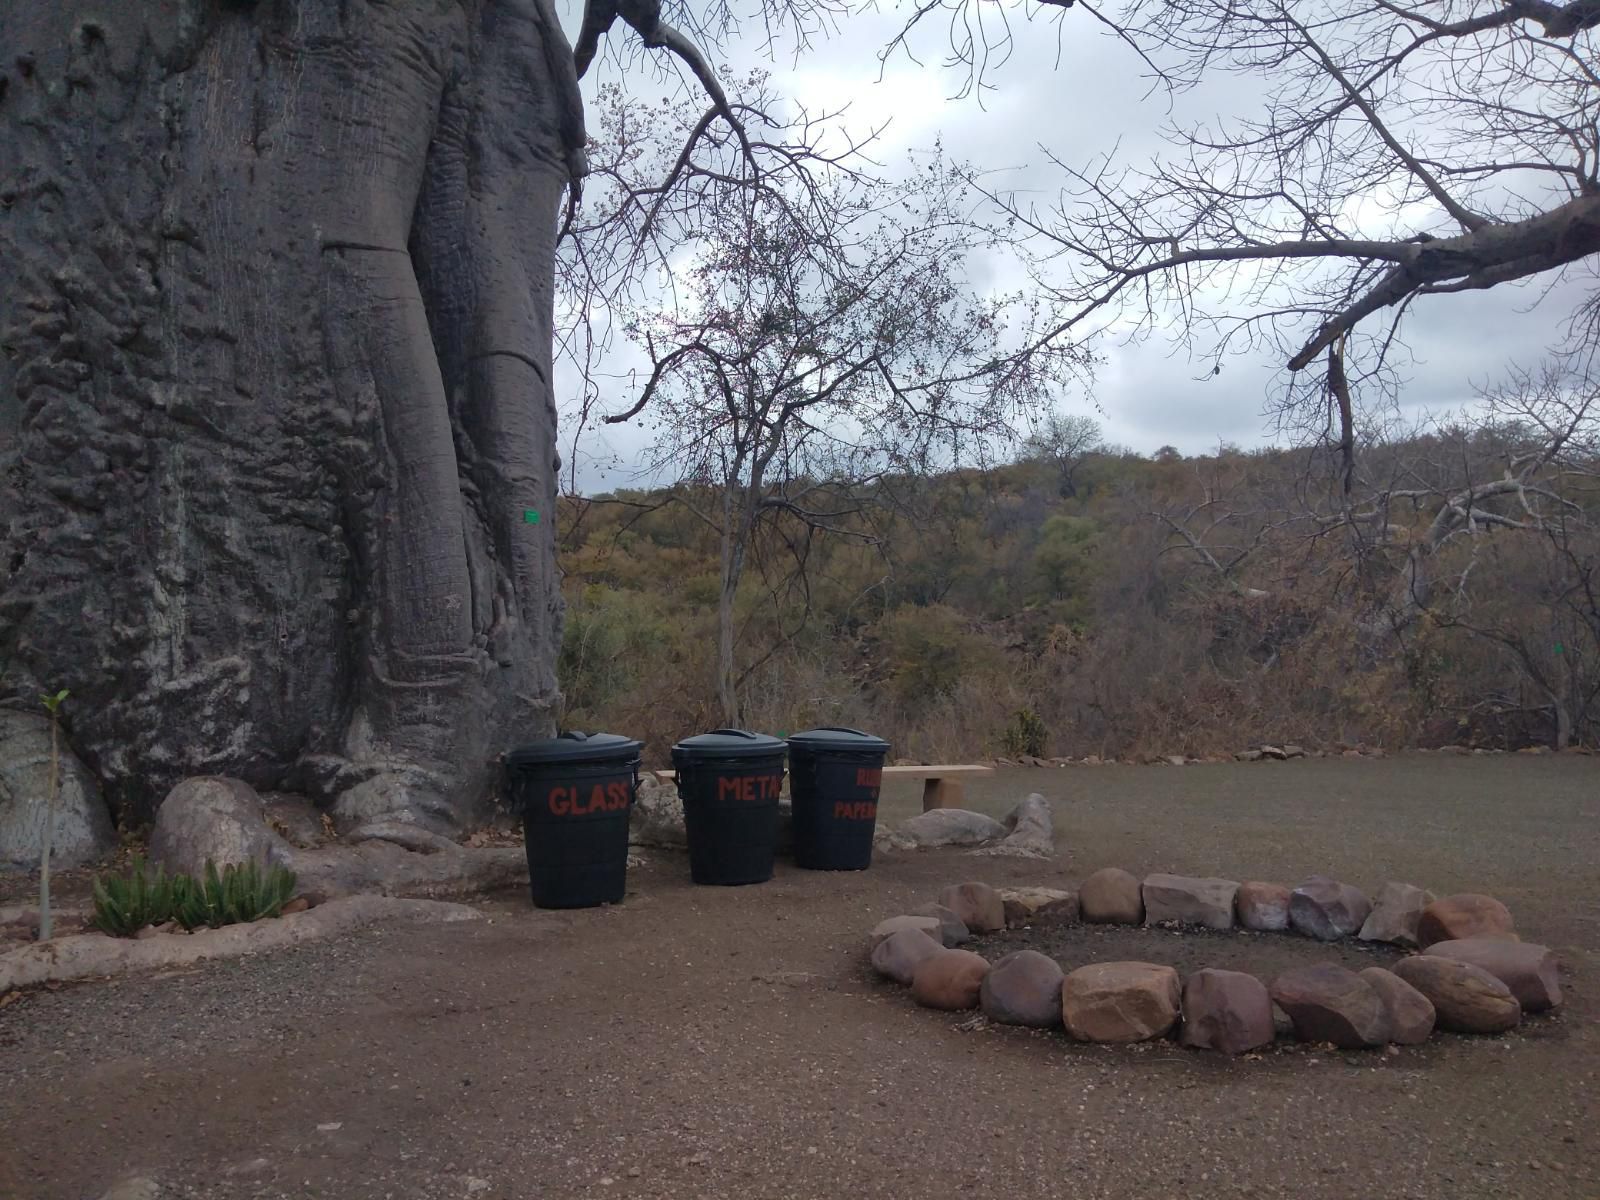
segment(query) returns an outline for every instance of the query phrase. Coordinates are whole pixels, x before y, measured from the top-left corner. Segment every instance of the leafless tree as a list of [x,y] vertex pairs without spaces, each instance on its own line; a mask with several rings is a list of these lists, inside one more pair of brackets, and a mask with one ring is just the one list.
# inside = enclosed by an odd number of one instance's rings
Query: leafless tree
[[891,185],[848,173],[806,181],[806,196],[775,188],[727,190],[707,195],[693,262],[677,270],[675,302],[633,308],[626,327],[651,364],[626,407],[607,416],[608,421],[646,420],[658,445],[654,468],[687,484],[710,487],[718,498],[715,509],[694,509],[720,535],[719,696],[727,721],[739,719],[735,600],[759,529],[773,529],[797,564],[812,535],[869,536],[856,518],[864,491],[880,491],[891,477],[971,458],[993,439],[1009,437],[1013,419],[1043,403],[1050,386],[1083,365],[1075,349],[1015,356],[1006,324],[1017,297],[976,298],[962,276],[970,235],[958,173],[935,161],[910,184]]
[[1023,443],[1024,457],[1051,463],[1057,473],[1059,496],[1070,498],[1077,496],[1077,473],[1086,460],[1105,449],[1100,426],[1094,418],[1080,414],[1068,414],[1052,411]]
[[[1228,74],[1265,83],[1258,109],[1234,119],[1178,121],[1165,130],[1165,148],[1145,167],[1107,158],[1085,165],[1056,160],[1067,181],[1051,205],[996,192],[1041,288],[1057,305],[1051,337],[1078,337],[1113,324],[1145,332],[1176,316],[1183,331],[1204,336],[1216,355],[1266,343],[1297,373],[1322,364],[1323,356],[1350,339],[1349,382],[1357,385],[1388,366],[1402,316],[1419,300],[1588,268],[1600,243],[1600,84],[1595,32],[1600,8],[1593,0],[1331,0],[1313,5],[1282,0],[1129,0],[1115,20],[1177,94]],[[1587,352],[1595,345],[1600,298],[1592,296],[1566,316],[1569,348]],[[1291,400],[1290,418],[1315,418],[1329,397],[1322,374],[1312,373]]]
[[1387,441],[1367,439],[1347,470],[1343,453],[1314,452],[1286,501],[1268,482],[1243,480],[1219,463],[1207,463],[1185,500],[1150,515],[1170,533],[1167,547],[1241,595],[1258,598],[1290,589],[1297,574],[1325,580],[1315,595],[1356,614],[1371,656],[1389,656],[1438,631],[1466,637],[1492,649],[1496,673],[1481,680],[1481,703],[1504,707],[1507,697],[1531,692],[1538,710],[1549,715],[1552,742],[1561,749],[1594,725],[1600,680],[1600,608],[1594,603],[1600,575],[1600,411],[1594,384],[1553,367],[1537,375],[1516,377],[1486,395],[1470,421],[1428,432],[1410,430]]

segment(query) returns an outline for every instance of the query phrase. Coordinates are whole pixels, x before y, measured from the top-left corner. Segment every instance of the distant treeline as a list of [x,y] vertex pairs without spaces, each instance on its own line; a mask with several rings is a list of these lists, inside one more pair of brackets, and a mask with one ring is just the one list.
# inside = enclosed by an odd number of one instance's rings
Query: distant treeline
[[[1470,742],[1504,746],[1594,740],[1597,648],[1595,490],[1566,461],[1557,498],[1541,464],[1526,487],[1460,497],[1540,445],[1538,431],[1505,426],[1444,432],[1362,450],[1360,478],[1347,486],[1342,449],[1144,456],[1100,447],[1037,447],[1019,462],[922,478],[884,478],[828,496],[829,522],[776,521],[762,531],[736,602],[740,718],[747,726],[780,734],[822,724],[862,727],[890,739],[898,756],[948,760],[1022,753],[1119,757],[1226,752],[1262,742],[1395,747]],[[714,489],[682,487],[564,501],[558,519],[568,616],[560,663],[567,726],[614,730],[645,738],[655,759],[678,737],[723,723],[714,675],[719,556]]]

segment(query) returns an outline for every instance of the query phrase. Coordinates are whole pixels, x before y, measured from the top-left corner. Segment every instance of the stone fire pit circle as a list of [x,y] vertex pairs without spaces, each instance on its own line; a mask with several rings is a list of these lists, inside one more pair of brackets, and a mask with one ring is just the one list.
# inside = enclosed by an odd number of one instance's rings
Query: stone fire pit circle
[[[1518,1026],[1525,1014],[1552,1011],[1562,1003],[1558,959],[1549,948],[1519,939],[1509,909],[1493,897],[1469,892],[1440,898],[1412,884],[1387,882],[1372,901],[1354,885],[1317,875],[1298,885],[1152,874],[1142,880],[1115,867],[1089,875],[1079,888],[997,888],[981,882],[952,883],[921,908],[881,921],[869,935],[869,962],[879,977],[907,988],[918,1005],[948,1011],[978,1010],[993,1023],[1057,1030],[1081,1042],[1127,1044],[1175,1036],[1184,1046],[1236,1055],[1263,1049],[1282,1037],[1352,1049],[1421,1044],[1437,1030],[1465,1034],[1497,1034]],[[1328,944],[1350,939],[1413,951],[1390,965],[1353,970],[1332,961],[1289,967],[1267,982],[1250,972],[1207,966],[1183,975],[1174,967],[1139,961],[1094,961],[1067,967],[1034,949],[1018,949],[992,962],[964,947],[975,935],[1074,923],[1220,932],[1232,930],[1297,935]]]

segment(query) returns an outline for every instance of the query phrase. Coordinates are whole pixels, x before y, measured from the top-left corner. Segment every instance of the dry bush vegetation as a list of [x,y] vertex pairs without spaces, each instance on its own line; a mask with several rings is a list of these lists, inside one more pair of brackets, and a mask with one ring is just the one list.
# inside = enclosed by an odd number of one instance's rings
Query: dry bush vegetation
[[[1549,429],[1524,421],[1490,422],[1363,446],[1352,490],[1343,493],[1340,449],[1146,457],[1098,447],[1065,462],[1040,448],[1010,465],[883,482],[879,497],[850,518],[859,537],[821,537],[778,523],[761,534],[737,602],[740,706],[747,725],[781,734],[818,724],[858,725],[890,738],[897,755],[940,761],[1022,752],[1112,757],[1225,752],[1264,741],[1395,746],[1470,741],[1509,746],[1593,741],[1600,724],[1600,613],[1592,447],[1574,432],[1551,454]],[[560,518],[568,610],[561,664],[566,726],[617,729],[645,738],[657,756],[676,738],[720,723],[715,664],[718,551],[715,535],[686,510],[712,498],[666,490],[566,501]],[[1522,489],[1499,487],[1451,515],[1464,485],[1479,492],[1525,467]]]

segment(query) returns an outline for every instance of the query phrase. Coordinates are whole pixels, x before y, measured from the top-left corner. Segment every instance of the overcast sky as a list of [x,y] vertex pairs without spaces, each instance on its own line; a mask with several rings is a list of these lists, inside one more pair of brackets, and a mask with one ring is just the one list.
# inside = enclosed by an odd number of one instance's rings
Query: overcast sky
[[[955,99],[965,73],[940,68],[948,48],[942,24],[915,39],[924,66],[901,55],[881,66],[877,54],[901,25],[895,12],[862,14],[841,20],[840,33],[801,58],[760,56],[751,46],[729,45],[723,63],[734,73],[759,64],[772,71],[781,93],[815,111],[850,106],[846,121],[857,131],[888,124],[875,157],[890,166],[941,139],[948,156],[1000,173],[1015,186],[1047,203],[1057,187],[1041,144],[1067,162],[1080,163],[1116,148],[1123,158],[1142,159],[1160,150],[1159,128],[1174,114],[1164,94],[1151,95],[1143,62],[1081,13],[1068,9],[1059,27],[1047,18],[1013,20],[1016,41],[1008,63],[991,69],[981,103],[974,97]],[[1175,338],[1157,334],[1133,346],[1102,339],[1095,347],[1104,359],[1090,390],[1063,395],[1057,407],[1097,417],[1108,440],[1146,453],[1169,443],[1186,453],[1206,452],[1224,441],[1248,447],[1280,440],[1266,412],[1289,378],[1280,363],[1263,354],[1231,358],[1217,376]],[[1535,366],[1557,340],[1582,281],[1572,281],[1545,297],[1543,283],[1431,298],[1413,308],[1403,329],[1414,359],[1406,369],[1401,401],[1410,415],[1450,412],[1471,403],[1475,385],[1494,382],[1511,362]],[[637,465],[648,449],[638,428],[612,426],[578,446],[579,490],[594,491],[637,483]],[[1249,110],[1253,81],[1233,78],[1177,99],[1187,117]],[[586,93],[615,73],[609,60],[584,80]],[[621,350],[611,365],[622,375],[633,363]],[[567,13],[569,33],[576,36],[576,8]],[[577,391],[570,381],[557,381],[564,396]],[[616,408],[632,399],[622,384]]]

